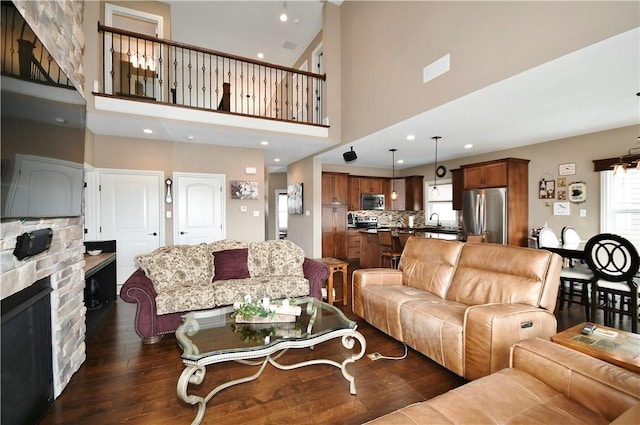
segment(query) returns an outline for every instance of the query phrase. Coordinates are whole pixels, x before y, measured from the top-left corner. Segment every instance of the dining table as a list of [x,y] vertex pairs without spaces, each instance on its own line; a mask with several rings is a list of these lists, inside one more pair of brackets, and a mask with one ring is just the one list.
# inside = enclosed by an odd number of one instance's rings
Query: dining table
[[566,259],[583,260],[586,258],[586,254],[584,250],[586,244],[585,240],[578,243],[574,243],[560,244],[556,246],[546,246],[542,248],[558,254]]

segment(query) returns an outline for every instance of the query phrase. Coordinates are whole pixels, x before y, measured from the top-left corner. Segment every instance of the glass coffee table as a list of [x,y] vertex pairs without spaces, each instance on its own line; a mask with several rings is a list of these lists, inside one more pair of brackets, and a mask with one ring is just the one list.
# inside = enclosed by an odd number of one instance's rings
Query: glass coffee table
[[[311,365],[326,364],[339,368],[344,378],[349,382],[351,395],[356,393],[354,377],[347,371],[347,365],[363,357],[366,349],[366,339],[356,330],[357,324],[349,319],[338,309],[315,298],[297,298],[294,303],[302,308],[302,314],[293,322],[255,323],[237,323],[231,315],[234,311],[232,306],[205,311],[191,312],[183,316],[182,322],[176,331],[176,337],[183,350],[182,359],[185,367],[178,381],[177,388],[178,398],[189,404],[198,405],[198,412],[192,424],[200,424],[204,416],[207,402],[217,393],[232,386],[258,379],[268,363],[281,370],[288,370]],[[203,382],[206,371],[206,366],[227,361],[235,361],[252,366],[260,366],[253,375],[223,383],[215,388],[204,397],[187,393],[189,384],[199,385]],[[282,364],[277,361],[291,348],[312,348],[316,345],[335,338],[341,338],[342,345],[349,350],[354,349],[356,339],[359,343],[360,349],[341,363],[327,359],[315,359],[293,364]]]

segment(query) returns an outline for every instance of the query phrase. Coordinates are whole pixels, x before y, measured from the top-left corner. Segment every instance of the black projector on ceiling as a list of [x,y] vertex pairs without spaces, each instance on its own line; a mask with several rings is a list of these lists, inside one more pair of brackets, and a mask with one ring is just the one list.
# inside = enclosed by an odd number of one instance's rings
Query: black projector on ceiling
[[355,151],[354,152],[353,147],[351,147],[351,150],[343,153],[343,157],[346,163],[347,162],[352,162],[356,160],[357,159],[357,155]]

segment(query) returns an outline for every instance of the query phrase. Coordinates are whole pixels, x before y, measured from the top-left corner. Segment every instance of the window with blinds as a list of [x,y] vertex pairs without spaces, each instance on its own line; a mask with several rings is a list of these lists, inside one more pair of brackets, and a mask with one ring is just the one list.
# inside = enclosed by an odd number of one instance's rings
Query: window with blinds
[[441,224],[450,225],[455,225],[457,222],[457,215],[455,210],[453,210],[453,185],[450,183],[438,183],[438,193],[436,196],[432,193],[433,183],[431,182],[425,184],[425,198],[427,201],[425,219],[425,224],[431,224],[436,221],[436,217],[430,222],[429,217],[434,213],[438,214]]
[[627,170],[627,172],[621,173],[614,175],[612,171],[601,171],[601,231],[604,233],[613,233],[624,237],[631,241],[640,252],[640,172],[633,170]]

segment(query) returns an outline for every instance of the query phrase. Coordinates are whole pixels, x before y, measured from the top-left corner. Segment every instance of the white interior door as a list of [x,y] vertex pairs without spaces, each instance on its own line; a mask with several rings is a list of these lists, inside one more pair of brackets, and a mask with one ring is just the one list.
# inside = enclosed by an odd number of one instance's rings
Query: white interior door
[[210,174],[174,173],[174,183],[175,187],[174,196],[174,238],[175,244],[190,245],[205,242],[211,242],[224,239],[226,232],[224,224],[225,199],[224,192],[225,175]]
[[162,223],[162,202],[163,174],[159,172],[137,172],[122,170],[100,170],[100,240],[116,240],[117,252],[117,282],[120,286],[138,268],[133,258],[139,254],[149,253],[164,244],[164,233]]

